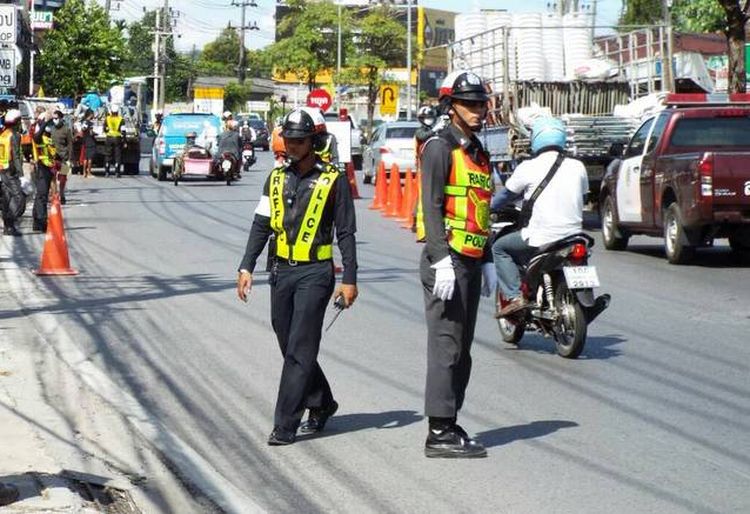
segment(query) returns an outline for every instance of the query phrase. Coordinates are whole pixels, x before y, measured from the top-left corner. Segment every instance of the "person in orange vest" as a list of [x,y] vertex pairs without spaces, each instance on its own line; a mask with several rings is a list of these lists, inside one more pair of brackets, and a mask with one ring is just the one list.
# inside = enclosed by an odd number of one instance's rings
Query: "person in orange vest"
[[476,135],[487,113],[487,96],[481,79],[472,72],[456,71],[447,76],[439,91],[440,109],[450,117],[450,124],[425,142],[421,153],[423,209],[426,242],[420,259],[420,272],[427,320],[427,369],[425,413],[430,423],[425,444],[425,456],[433,458],[474,458],[487,456],[483,445],[469,436],[457,422],[457,416],[463,404],[471,370],[471,349],[480,295],[488,295],[496,288],[496,278],[489,239],[489,208],[493,186],[488,155]]
[[19,127],[21,120],[21,112],[17,109],[11,109],[4,113],[2,124],[2,132],[0,132],[0,182],[2,186],[2,198],[0,202],[4,226],[3,235],[18,236],[22,235],[15,225],[24,205],[25,199],[21,186],[20,177],[24,175],[22,166],[23,158],[21,150]]

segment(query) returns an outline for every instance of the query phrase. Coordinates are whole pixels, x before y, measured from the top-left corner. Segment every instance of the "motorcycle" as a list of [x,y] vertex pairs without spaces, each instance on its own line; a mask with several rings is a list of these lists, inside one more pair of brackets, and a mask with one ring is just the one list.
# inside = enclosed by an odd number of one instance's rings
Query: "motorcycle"
[[256,161],[256,157],[254,147],[251,141],[247,139],[243,141],[242,156],[242,167],[244,172],[247,172],[254,165]]
[[231,185],[232,181],[240,179],[238,168],[238,162],[236,156],[230,152],[223,152],[217,162],[217,170],[216,177],[222,176],[225,179],[228,186]]
[[[527,330],[536,330],[546,338],[554,338],[557,355],[572,359],[577,358],[584,349],[588,325],[609,306],[611,298],[609,294],[594,297],[594,288],[601,285],[595,267],[587,264],[595,239],[584,233],[579,233],[540,247],[527,265],[520,267],[522,282],[522,291],[531,302],[530,307],[498,319],[499,331],[504,342],[517,346]],[[513,218],[518,216],[509,210],[501,213],[497,222],[491,227],[496,238],[518,228]],[[497,288],[497,305],[498,311],[510,303]]]

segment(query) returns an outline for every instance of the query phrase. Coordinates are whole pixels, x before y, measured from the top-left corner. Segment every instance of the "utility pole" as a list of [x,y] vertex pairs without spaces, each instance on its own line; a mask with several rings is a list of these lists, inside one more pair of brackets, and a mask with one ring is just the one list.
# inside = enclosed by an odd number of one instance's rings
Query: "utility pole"
[[240,31],[239,44],[238,82],[243,85],[246,77],[245,35],[245,30],[259,30],[256,22],[251,26],[246,25],[246,9],[248,6],[253,7],[258,7],[254,0],[237,2],[238,1],[233,0],[231,4],[233,6],[237,6],[241,8],[241,25],[238,27]]
[[412,89],[411,85],[412,67],[412,46],[411,42],[412,28],[412,0],[407,0],[407,85],[406,83],[407,91],[407,113],[406,111],[407,120],[411,121],[412,107]]
[[[35,56],[34,47],[34,30],[32,25],[30,33],[30,40],[31,42],[29,52],[30,59],[29,64],[29,90],[28,95],[33,97],[34,91],[33,92],[34,84],[34,54]],[[30,12],[32,24],[35,16],[35,0],[31,0]]]
[[163,30],[165,37],[162,43],[164,50],[163,52],[160,45],[160,80],[159,103],[159,107],[163,109],[165,102],[166,76],[166,48],[167,38],[171,33],[171,24],[169,6],[169,0],[164,0],[164,11],[162,20]]
[[152,110],[155,114],[158,109],[159,101],[159,84],[160,80],[159,75],[160,49],[160,36],[161,32],[160,27],[160,10],[157,8],[156,13],[154,36],[155,37],[154,44],[154,71],[153,100]]
[[665,27],[666,47],[666,56],[663,56],[662,65],[662,91],[671,91],[675,88],[673,87],[672,58],[672,34],[671,19],[669,9],[671,2],[670,0],[662,0],[662,16]]

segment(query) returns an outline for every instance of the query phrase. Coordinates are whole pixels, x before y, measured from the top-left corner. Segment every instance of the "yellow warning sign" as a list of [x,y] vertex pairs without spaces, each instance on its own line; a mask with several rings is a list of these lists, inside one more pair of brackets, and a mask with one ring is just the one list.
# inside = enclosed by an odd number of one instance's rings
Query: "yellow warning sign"
[[196,87],[194,90],[194,99],[214,99],[219,100],[224,98],[224,89],[220,87]]
[[381,115],[390,114],[396,114],[399,94],[399,87],[396,85],[381,85],[379,90],[380,104],[380,111]]

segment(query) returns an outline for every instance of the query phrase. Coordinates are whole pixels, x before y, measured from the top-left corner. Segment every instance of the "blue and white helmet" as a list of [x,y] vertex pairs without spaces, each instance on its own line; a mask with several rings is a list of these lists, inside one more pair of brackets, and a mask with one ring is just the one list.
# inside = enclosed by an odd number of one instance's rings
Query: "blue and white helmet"
[[530,144],[531,142],[531,150],[533,154],[537,154],[541,149],[556,147],[563,151],[567,140],[567,135],[566,128],[562,121],[556,118],[550,117],[546,117],[536,120],[532,126]]

